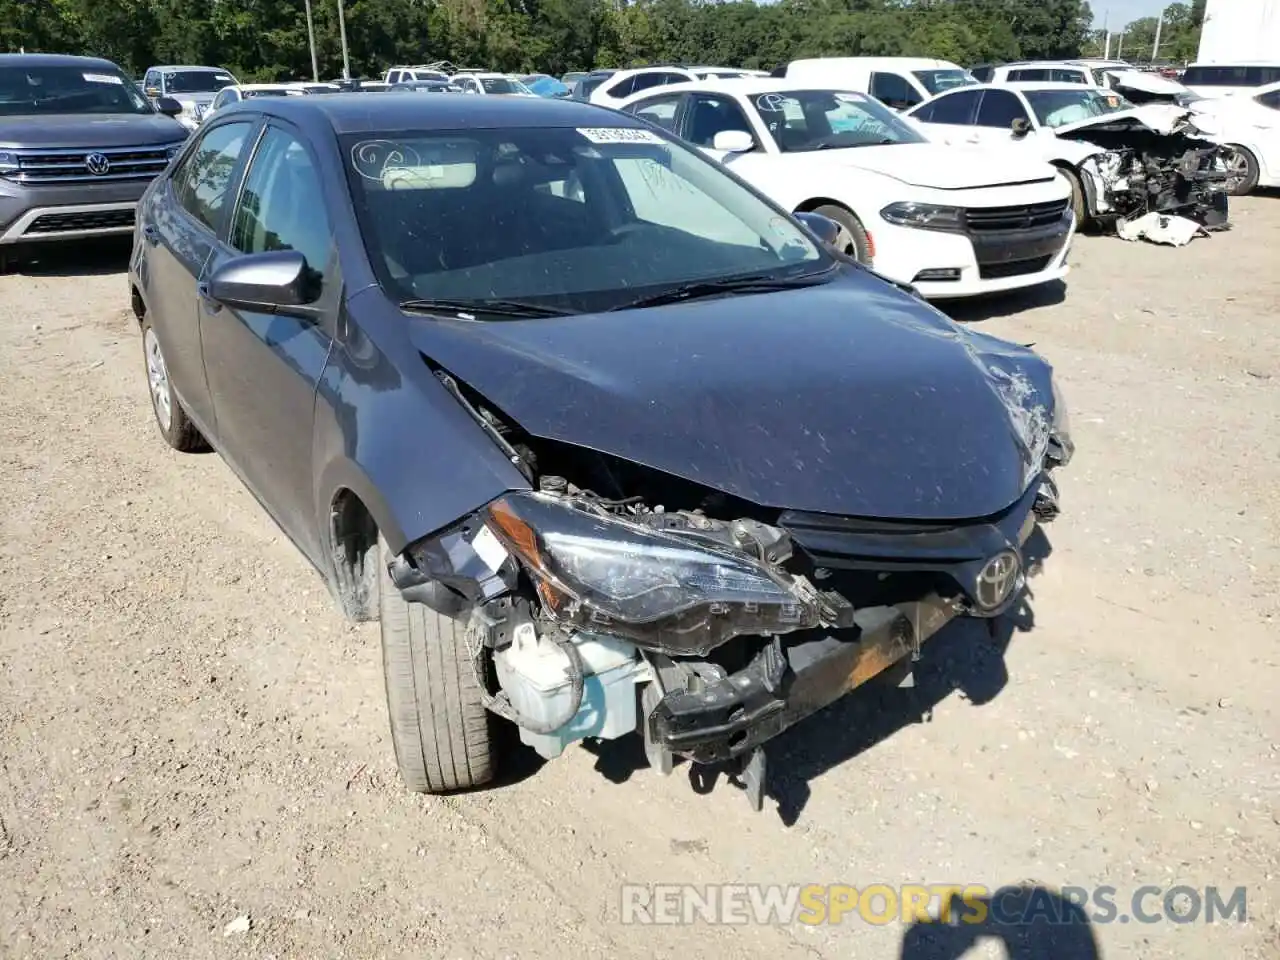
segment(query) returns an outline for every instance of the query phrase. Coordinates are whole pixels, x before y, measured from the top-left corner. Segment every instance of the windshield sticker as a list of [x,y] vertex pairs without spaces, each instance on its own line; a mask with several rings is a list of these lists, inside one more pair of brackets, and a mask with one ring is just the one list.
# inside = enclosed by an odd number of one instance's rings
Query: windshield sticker
[[854,93],[839,92],[834,94],[836,100],[842,103],[863,104],[868,102],[868,97],[864,94],[853,92]]
[[120,77],[106,74],[88,73],[82,73],[83,79],[88,82],[123,85],[123,81]]
[[617,128],[576,128],[576,132],[591,142],[597,144],[646,143],[665,145],[665,141],[655,133],[643,129],[615,127]]
[[402,144],[385,140],[372,140],[359,142],[351,148],[352,168],[363,178],[381,183],[388,168],[416,167],[421,165],[421,160],[416,153]]
[[788,103],[792,102],[790,98],[778,93],[767,93],[757,97],[755,103],[758,110],[765,112],[780,112],[784,110]]

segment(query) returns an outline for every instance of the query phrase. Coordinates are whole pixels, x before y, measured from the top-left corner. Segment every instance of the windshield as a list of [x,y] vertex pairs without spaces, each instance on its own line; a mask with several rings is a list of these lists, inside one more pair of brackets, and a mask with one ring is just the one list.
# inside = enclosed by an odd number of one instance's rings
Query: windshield
[[938,69],[934,70],[917,70],[912,73],[925,87],[932,96],[941,92],[959,86],[975,84],[977,80],[965,70],[957,69]]
[[1101,116],[1123,110],[1133,109],[1133,105],[1117,93],[1090,89],[1076,90],[1025,90],[1024,94],[1041,125],[1052,128]]
[[287,96],[291,92],[286,88],[265,88],[263,89],[254,89],[242,91],[244,98],[251,98],[269,96]]
[[164,73],[164,89],[169,94],[214,93],[225,87],[236,83],[236,79],[226,72],[202,71],[172,71]]
[[348,177],[368,252],[385,288],[395,299],[516,300],[570,312],[602,311],[686,284],[746,275],[776,277],[815,272],[832,264],[828,256],[791,220],[694,150],[649,129],[540,127],[364,134],[342,138]]
[[486,94],[526,94],[530,93],[527,87],[519,81],[503,77],[494,77],[490,78],[478,78]]
[[146,97],[118,69],[86,70],[82,67],[60,66],[23,67],[23,66],[0,67],[0,116],[51,114],[151,114],[155,112]]
[[879,101],[865,94],[824,90],[797,90],[757,94],[750,101],[781,152],[801,152],[833,148],[852,148],[872,145],[925,142],[925,138]]

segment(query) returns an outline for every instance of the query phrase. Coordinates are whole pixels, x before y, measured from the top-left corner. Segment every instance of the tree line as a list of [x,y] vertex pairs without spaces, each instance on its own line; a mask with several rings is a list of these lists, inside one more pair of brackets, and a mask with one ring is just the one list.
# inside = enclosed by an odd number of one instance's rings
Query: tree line
[[[570,70],[666,62],[716,64],[769,69],[798,57],[842,55],[920,55],[940,57],[966,65],[982,62],[1065,57],[1097,52],[1101,45],[1086,0],[779,0],[770,4],[743,0],[343,0],[352,76],[377,77],[390,65],[443,61],[504,71],[563,73]],[[0,49],[73,53],[107,57],[138,77],[149,65],[171,63],[224,66],[245,82],[311,78],[311,62],[303,0],[0,0]],[[337,77],[343,72],[337,0],[311,0],[321,79]],[[1193,9],[1177,2],[1165,14],[1171,49],[1194,51],[1191,30],[1198,33]],[[1137,52],[1144,41],[1137,36],[1125,46]]]

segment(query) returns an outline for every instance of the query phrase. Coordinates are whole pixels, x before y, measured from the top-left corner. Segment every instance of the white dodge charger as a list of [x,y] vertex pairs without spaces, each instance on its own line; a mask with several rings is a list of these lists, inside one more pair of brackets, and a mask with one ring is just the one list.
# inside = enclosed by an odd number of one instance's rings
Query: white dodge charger
[[1067,254],[1075,230],[1070,183],[1044,160],[930,142],[922,132],[867,94],[809,87],[794,80],[747,78],[667,85],[646,90],[623,101],[618,108],[672,132],[705,151],[788,210],[818,212],[841,224],[839,247],[883,275],[913,285],[931,299],[963,297],[1027,287],[1062,278],[1068,273]]

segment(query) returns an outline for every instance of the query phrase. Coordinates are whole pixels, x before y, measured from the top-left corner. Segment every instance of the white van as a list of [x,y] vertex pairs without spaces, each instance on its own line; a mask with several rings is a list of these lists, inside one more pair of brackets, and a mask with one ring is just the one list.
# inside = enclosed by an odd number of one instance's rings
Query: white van
[[1264,63],[1251,62],[1236,64],[1193,64],[1188,66],[1181,79],[1181,83],[1200,96],[1210,98],[1256,93],[1258,88],[1280,81],[1280,62]]
[[937,94],[961,85],[978,83],[969,72],[949,61],[930,58],[898,57],[846,57],[805,59],[789,62],[784,75],[787,79],[819,84],[825,87],[868,93],[895,110],[906,110]]

